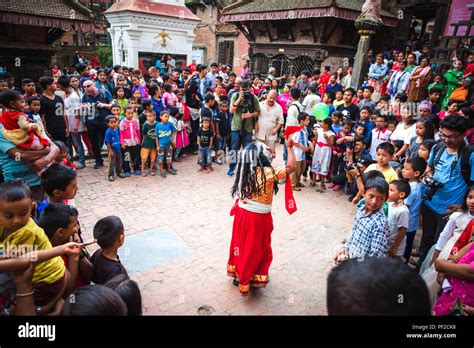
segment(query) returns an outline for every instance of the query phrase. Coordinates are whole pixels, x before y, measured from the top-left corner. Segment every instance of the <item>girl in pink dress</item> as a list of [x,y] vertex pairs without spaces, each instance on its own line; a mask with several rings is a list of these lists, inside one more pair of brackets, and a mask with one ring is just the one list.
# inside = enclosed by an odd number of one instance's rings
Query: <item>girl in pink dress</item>
[[179,112],[177,119],[177,125],[176,144],[175,161],[179,162],[182,160],[178,158],[181,153],[182,153],[183,149],[187,147],[190,143],[188,135],[188,131],[189,125],[183,122],[183,113]]
[[[474,307],[474,243],[471,242],[459,251],[456,256],[451,256],[446,260],[435,260],[435,267],[438,272],[438,282],[450,287],[450,289],[445,290],[436,303],[433,308],[434,314],[439,316],[449,313],[458,298],[464,306]],[[444,280],[448,279],[449,283]]]

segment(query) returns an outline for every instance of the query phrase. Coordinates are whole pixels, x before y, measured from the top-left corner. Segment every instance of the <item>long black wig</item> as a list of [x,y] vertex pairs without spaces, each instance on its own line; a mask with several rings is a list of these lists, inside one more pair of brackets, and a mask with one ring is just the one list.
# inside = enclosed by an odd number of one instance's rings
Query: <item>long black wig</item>
[[[238,164],[235,181],[231,189],[231,193],[232,197],[238,197],[243,199],[261,195],[263,190],[266,194],[266,184],[265,169],[266,167],[270,168],[275,177],[277,176],[271,164],[272,157],[269,149],[265,144],[257,142],[248,144],[240,153],[238,157]],[[278,191],[278,181],[275,179],[274,186],[274,191],[276,195]],[[262,184],[258,185],[257,174],[261,176]],[[260,171],[256,171],[259,167]]]

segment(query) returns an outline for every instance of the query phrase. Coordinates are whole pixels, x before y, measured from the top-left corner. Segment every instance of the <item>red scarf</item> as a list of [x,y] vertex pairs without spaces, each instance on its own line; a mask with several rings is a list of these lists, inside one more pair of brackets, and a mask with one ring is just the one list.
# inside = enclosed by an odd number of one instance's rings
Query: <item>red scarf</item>
[[387,129],[388,128],[384,128],[381,130],[380,131],[377,127],[376,129],[377,134],[378,132],[377,137],[377,139],[380,139],[380,133],[385,133]]
[[473,222],[474,220],[472,218],[464,230],[461,234],[451,250],[451,251],[450,255],[454,255],[458,253],[461,249],[469,243],[472,237],[474,224]]
[[[288,174],[287,175],[285,185],[285,205],[287,212],[291,215],[298,210],[297,209],[297,208],[295,200],[293,194],[293,192],[291,184],[291,180]],[[284,133],[286,139],[293,134],[302,130],[300,126],[287,126]]]

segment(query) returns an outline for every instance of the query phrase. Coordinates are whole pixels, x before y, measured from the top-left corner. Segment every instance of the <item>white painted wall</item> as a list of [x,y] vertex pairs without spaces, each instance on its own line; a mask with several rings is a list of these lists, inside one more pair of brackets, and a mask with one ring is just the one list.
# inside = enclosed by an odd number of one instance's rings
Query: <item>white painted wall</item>
[[[107,19],[112,26],[108,30],[112,38],[113,58],[113,63],[133,67],[138,67],[138,58],[140,52],[163,53],[182,55],[187,55],[187,64],[191,64],[193,52],[192,45],[195,36],[193,31],[198,22],[168,17],[124,11],[106,14]],[[166,38],[166,47],[162,47],[163,40],[159,35],[163,30],[170,36]],[[125,62],[121,54],[122,42],[127,54]],[[166,3],[177,1],[175,0],[170,0]]]

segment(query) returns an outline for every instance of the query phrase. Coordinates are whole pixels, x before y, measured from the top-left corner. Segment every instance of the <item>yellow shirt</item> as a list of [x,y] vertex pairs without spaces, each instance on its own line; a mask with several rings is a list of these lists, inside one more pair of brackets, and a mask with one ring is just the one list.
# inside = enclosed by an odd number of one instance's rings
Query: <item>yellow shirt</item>
[[339,100],[341,101],[334,100],[333,102],[333,106],[337,109],[338,106],[344,104],[344,100]]
[[270,205],[272,204],[274,189],[274,182],[282,179],[286,178],[286,169],[278,167],[274,169],[275,174],[270,167],[265,167],[264,173],[265,177],[265,191],[263,184],[263,177],[260,173],[260,168],[257,169],[257,183],[259,190],[259,195],[255,195],[250,198],[252,200],[259,203]]
[[365,172],[376,170],[380,171],[384,176],[386,180],[389,184],[394,180],[398,180],[399,179],[397,174],[395,170],[391,167],[388,170],[382,171],[378,169],[377,168],[377,164],[375,163],[368,166]]
[[[53,248],[43,229],[36,224],[32,218],[30,218],[27,224],[11,234],[6,238],[0,242],[0,247],[3,251],[14,250],[18,251],[23,250],[27,252],[38,250],[45,250]],[[53,283],[63,277],[65,272],[65,266],[62,258],[58,256],[44,262],[36,264],[32,282],[35,284],[42,282],[49,284]],[[0,225],[0,234],[3,234],[4,227]]]

